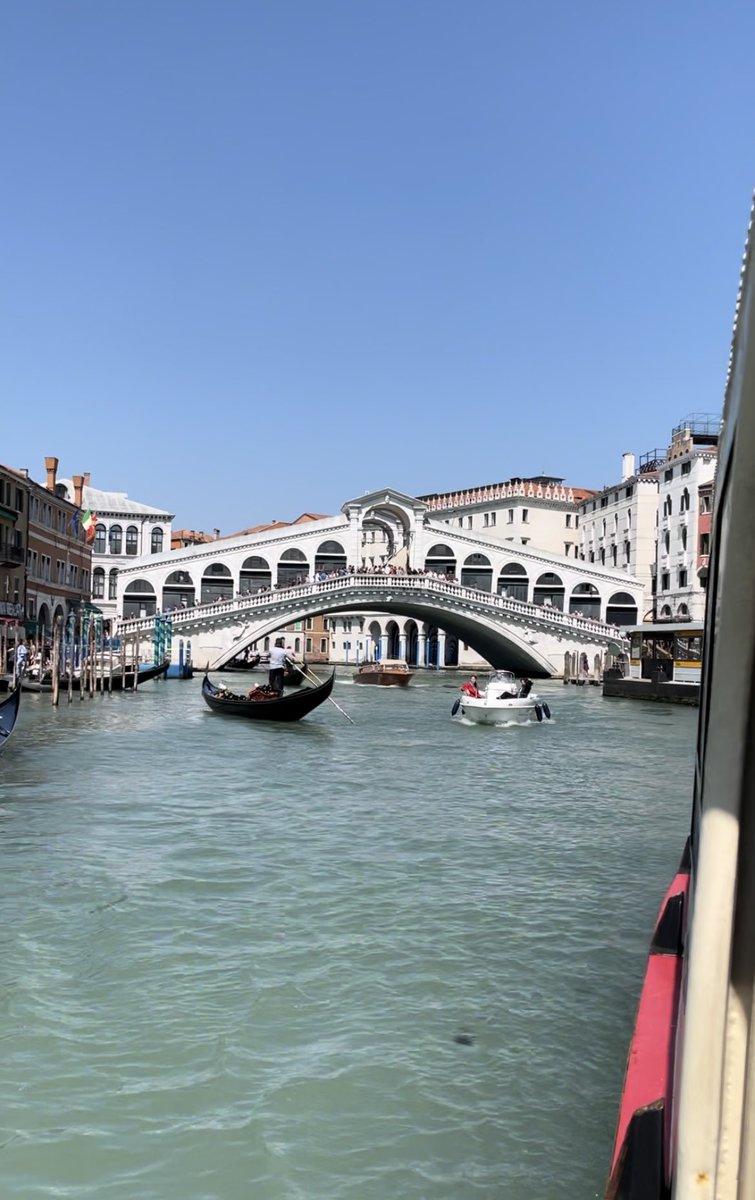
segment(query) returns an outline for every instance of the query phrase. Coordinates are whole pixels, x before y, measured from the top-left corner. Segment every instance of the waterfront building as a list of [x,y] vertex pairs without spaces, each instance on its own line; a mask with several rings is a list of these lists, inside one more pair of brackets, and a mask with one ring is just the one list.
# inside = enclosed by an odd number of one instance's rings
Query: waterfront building
[[132,564],[135,559],[161,554],[171,546],[171,528],[174,515],[164,510],[131,500],[126,493],[105,491],[93,488],[89,484],[90,475],[59,480],[66,497],[76,505],[95,514],[96,520],[94,541],[92,547],[91,599],[108,621],[116,617],[117,609],[117,578],[119,569]]
[[[655,615],[658,620],[702,620],[705,612],[705,584],[707,576],[707,551],[703,578],[698,575],[699,559],[703,534],[710,538],[710,507],[716,467],[720,417],[703,414],[695,414],[686,418],[673,429],[671,440],[665,459],[658,468],[658,531],[657,542]],[[704,504],[708,511],[700,511]],[[700,526],[700,517],[706,518]]]
[[434,517],[451,527],[479,532],[492,539],[536,548],[567,558],[579,558],[581,546],[579,528],[581,503],[593,495],[591,490],[566,486],[562,478],[544,475],[530,478],[515,477],[507,481],[464,490],[419,496]]
[[92,551],[82,526],[81,499],[82,476],[74,476],[79,484],[70,500],[62,481],[57,480],[58,458],[45,457],[46,483],[42,484],[27,477],[29,492],[28,532],[26,567],[26,631],[38,642],[49,641],[56,617],[65,618],[74,607],[89,600],[91,587]]
[[[24,633],[23,626],[26,607],[25,585],[26,581],[25,565],[27,552],[29,484],[24,474],[0,465],[0,624],[3,636],[1,644],[6,645],[6,639],[15,644]],[[0,675],[4,672],[6,664],[0,661]]]
[[579,513],[581,541],[580,558],[584,561],[623,571],[641,581],[644,587],[643,616],[652,616],[654,590],[658,496],[658,460],[665,458],[665,451],[653,451],[641,457],[638,470],[634,453],[623,454],[621,481],[599,490],[579,504]]

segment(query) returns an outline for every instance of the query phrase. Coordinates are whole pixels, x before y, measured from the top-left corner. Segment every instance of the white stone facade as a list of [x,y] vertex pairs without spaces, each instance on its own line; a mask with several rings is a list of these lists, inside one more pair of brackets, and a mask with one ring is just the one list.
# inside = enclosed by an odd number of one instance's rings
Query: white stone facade
[[658,620],[703,620],[705,613],[705,592],[697,572],[699,504],[698,489],[714,480],[717,460],[716,447],[698,447],[690,440],[686,450],[682,445],[674,458],[670,456],[659,472],[657,549],[656,570],[656,615]]
[[652,612],[657,508],[658,504],[658,483],[656,470],[636,472],[634,454],[624,454],[623,459],[623,476],[621,482],[598,492],[580,505],[581,560],[622,571],[642,581],[644,591],[642,619]]
[[[92,600],[102,611],[106,620],[114,619],[118,612],[117,593],[117,580],[119,571],[146,556],[161,555],[170,550],[173,514],[132,500],[125,493],[104,491],[84,485],[82,495],[82,507],[85,511],[89,509],[96,515],[96,531],[93,545],[91,590]],[[75,492],[73,480],[63,479],[58,482],[64,486],[68,498],[73,500]]]

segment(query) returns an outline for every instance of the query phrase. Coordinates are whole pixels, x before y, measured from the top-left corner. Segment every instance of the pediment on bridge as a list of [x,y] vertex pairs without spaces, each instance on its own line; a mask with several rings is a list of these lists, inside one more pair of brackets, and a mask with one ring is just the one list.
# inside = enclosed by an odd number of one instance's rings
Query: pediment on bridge
[[388,487],[376,490],[347,501],[342,507],[342,511],[348,515],[349,511],[355,508],[365,511],[369,509],[384,507],[397,507],[410,510],[419,513],[425,512],[428,507],[425,502],[393,488]]

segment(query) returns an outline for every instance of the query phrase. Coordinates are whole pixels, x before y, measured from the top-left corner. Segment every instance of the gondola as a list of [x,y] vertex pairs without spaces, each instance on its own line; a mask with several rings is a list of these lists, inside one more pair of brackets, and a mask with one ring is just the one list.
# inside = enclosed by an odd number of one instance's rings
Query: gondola
[[202,687],[202,694],[205,701],[213,711],[259,720],[287,722],[301,719],[329,698],[334,684],[335,670],[320,686],[304,688],[289,695],[273,693],[270,698],[254,699],[250,700],[243,696],[237,695],[218,688],[205,675]]
[[223,672],[244,671],[253,671],[259,666],[261,659],[261,655],[257,654],[248,660],[238,658],[230,661],[218,669]]
[[[95,691],[121,691],[134,689],[134,671],[130,667],[124,672],[119,665],[114,670],[111,678],[107,666],[103,679],[98,672],[95,681]],[[158,666],[139,665],[137,686],[166,674],[170,663],[166,661]],[[52,691],[52,677],[49,671],[41,680],[24,676],[21,685],[23,690],[48,693]],[[61,675],[59,682],[60,692],[68,691],[68,675]],[[71,690],[77,693],[81,690],[81,680],[79,676],[74,676]]]
[[299,687],[305,680],[306,676],[303,670],[290,663],[286,665],[284,672],[284,686],[289,687]]
[[15,726],[19,710],[21,689],[17,685],[0,704],[0,754],[4,749]]

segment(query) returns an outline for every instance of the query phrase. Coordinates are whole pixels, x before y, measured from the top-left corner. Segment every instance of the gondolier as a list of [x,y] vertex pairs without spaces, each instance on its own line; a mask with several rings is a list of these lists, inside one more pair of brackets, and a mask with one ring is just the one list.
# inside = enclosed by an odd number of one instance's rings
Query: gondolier
[[286,665],[290,660],[285,648],[284,639],[281,637],[276,639],[273,647],[270,652],[269,669],[269,686],[282,695],[284,688],[284,678]]

